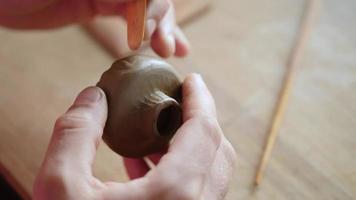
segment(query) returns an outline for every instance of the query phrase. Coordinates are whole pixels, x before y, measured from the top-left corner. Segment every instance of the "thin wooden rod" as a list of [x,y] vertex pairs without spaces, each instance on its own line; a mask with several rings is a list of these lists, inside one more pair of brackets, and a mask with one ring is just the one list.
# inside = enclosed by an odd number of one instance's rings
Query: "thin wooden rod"
[[308,38],[310,34],[313,23],[313,19],[316,12],[318,2],[315,0],[306,0],[306,7],[302,19],[300,23],[299,30],[294,43],[293,48],[290,54],[288,59],[286,72],[282,87],[280,91],[279,98],[276,105],[274,114],[265,147],[260,163],[256,173],[255,182],[258,186],[261,182],[269,160],[271,155],[272,150],[274,146],[282,120],[284,116],[291,90],[293,84],[296,76],[297,72],[298,65],[300,61]]
[[141,45],[144,38],[145,25],[146,21],[146,12],[147,0],[132,0],[134,1],[127,2],[127,11],[126,15],[127,25],[127,30],[128,44],[131,50],[137,50]]

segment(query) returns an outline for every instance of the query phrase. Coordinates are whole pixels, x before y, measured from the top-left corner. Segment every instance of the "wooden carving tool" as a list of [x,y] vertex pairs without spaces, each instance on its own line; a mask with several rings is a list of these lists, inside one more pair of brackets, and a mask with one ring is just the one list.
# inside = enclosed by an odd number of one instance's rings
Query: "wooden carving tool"
[[308,38],[310,34],[313,20],[317,7],[317,0],[306,0],[306,8],[304,12],[303,17],[301,21],[299,30],[292,50],[288,59],[286,75],[285,76],[282,88],[281,89],[280,94],[275,110],[268,136],[263,154],[260,163],[259,167],[257,170],[255,180],[255,184],[258,185],[260,184],[262,180],[263,174],[265,170],[277,137],[278,132],[286,109],[292,86],[294,82],[299,62],[300,62],[305,45]]
[[131,50],[136,50],[141,46],[144,36],[146,18],[146,14],[147,0],[134,0],[127,3],[127,11],[126,15],[127,25],[127,30],[128,44]]

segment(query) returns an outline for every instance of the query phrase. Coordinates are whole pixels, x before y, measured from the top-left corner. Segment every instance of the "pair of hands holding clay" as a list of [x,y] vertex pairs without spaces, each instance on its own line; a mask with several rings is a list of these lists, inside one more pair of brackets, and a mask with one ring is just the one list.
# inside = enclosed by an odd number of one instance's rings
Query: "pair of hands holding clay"
[[93,176],[92,167],[97,147],[101,140],[103,129],[107,116],[107,100],[102,90],[97,87],[90,87],[81,92],[69,110],[57,120],[49,147],[34,187],[34,199],[111,199],[134,200],[146,199],[151,200],[219,200],[224,199],[233,170],[235,159],[235,154],[231,145],[225,138],[217,121],[214,101],[200,75],[188,75],[183,84],[183,124],[178,130],[167,152],[154,154],[147,157],[157,166],[150,170],[148,165],[142,159],[124,158],[124,163],[131,181],[126,183],[108,182],[102,182]]
[[[92,166],[97,147],[100,143],[108,111],[106,95],[99,87],[89,87],[81,92],[65,114],[58,118],[56,122],[50,144],[44,161],[37,177],[34,189],[34,199],[161,199],[224,199],[235,161],[235,153],[231,145],[224,136],[217,120],[214,101],[201,76],[193,74],[186,77],[182,86],[182,102],[183,124],[178,130],[167,152],[153,154],[147,157],[157,166],[151,171],[143,159],[124,158],[124,163],[129,176],[132,180],[126,183],[102,182],[94,177],[92,171]],[[42,29],[57,27],[73,23],[84,23],[89,21],[97,15],[125,15],[125,0],[90,0],[84,1],[68,0],[33,0],[24,2],[5,0],[0,0],[0,24],[8,27],[22,29],[38,28]],[[151,40],[151,46],[157,54],[163,57],[168,57],[172,55],[183,56],[189,52],[189,44],[175,22],[173,3],[169,0],[151,0],[148,9],[148,19],[146,27],[146,34]]]

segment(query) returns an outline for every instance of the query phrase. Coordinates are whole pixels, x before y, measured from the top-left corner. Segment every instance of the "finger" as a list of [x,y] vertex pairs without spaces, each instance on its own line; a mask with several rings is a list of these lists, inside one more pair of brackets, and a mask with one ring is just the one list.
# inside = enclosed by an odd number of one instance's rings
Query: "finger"
[[90,4],[94,14],[95,17],[98,13],[98,15],[109,16],[119,16],[126,17],[126,13],[127,3],[134,0],[91,0]]
[[161,1],[150,1],[148,6],[147,13],[147,20],[145,30],[144,40],[148,40],[150,39],[157,28],[159,24],[162,19],[166,14],[170,6],[168,2],[160,0]]
[[147,13],[147,19],[151,19],[155,21],[158,25],[166,15],[169,10],[173,5],[171,1],[169,0],[154,0],[149,2]]
[[144,36],[144,40],[146,41],[150,40],[150,39],[152,36],[157,27],[157,25],[156,21],[152,19],[148,19],[146,23]]
[[[186,159],[187,158],[198,159],[202,155],[202,162],[213,159],[220,142],[222,136],[220,127],[216,119],[214,101],[201,76],[196,74],[192,74],[187,76],[183,84],[183,109],[184,123],[181,128],[177,132],[169,149],[168,153],[172,153],[174,157]],[[194,163],[199,163],[196,159]],[[202,152],[202,149],[207,150]]]
[[155,199],[198,199],[204,187],[206,178],[208,175],[216,154],[220,141],[220,134],[215,133],[217,128],[209,122],[193,119],[188,121],[179,129],[167,154],[163,156],[155,169],[150,171],[144,178],[150,184],[146,187],[150,188],[150,198]]
[[[213,112],[209,112],[204,115],[195,114],[185,121],[181,128],[177,132],[167,153],[161,159],[155,170],[150,171],[145,177],[153,188],[155,186],[151,191],[153,196],[160,194],[169,195],[165,199],[197,199],[203,190],[206,178],[210,174],[210,170],[216,155],[222,136],[221,130],[214,115],[206,115]],[[190,75],[186,80],[183,87],[183,102],[189,99],[189,103],[183,109],[183,113],[188,111],[184,109],[194,109],[198,112],[199,110],[216,109],[207,106],[214,106],[213,102],[208,104],[204,103],[205,99],[212,101],[211,96],[204,83],[199,75]],[[195,98],[193,104],[191,98]]]
[[[128,158],[124,158],[124,164],[127,172],[130,179],[136,179],[144,176],[148,173],[147,172],[151,170],[151,168],[147,162],[143,159]],[[157,165],[162,157],[167,151],[162,151],[164,152],[161,152],[149,155],[146,157],[154,164],[152,165]]]
[[183,57],[187,55],[190,51],[190,44],[188,40],[182,31],[177,25],[174,32],[175,38],[175,45],[176,47],[175,52],[175,56],[179,57]]
[[204,116],[210,118],[216,118],[216,111],[214,99],[208,89],[201,76],[196,74],[191,75],[187,76],[183,83],[183,122],[194,117]]
[[[152,22],[149,19],[154,20],[156,29],[154,31],[151,37],[151,46],[156,53],[162,57],[168,57],[172,55],[175,51],[175,41],[174,30],[176,26],[175,13],[173,3],[169,0],[157,0],[151,2],[148,9],[148,21]],[[149,25],[149,23],[146,24]]]
[[95,17],[97,15],[108,16],[125,16],[126,10],[126,1],[116,0],[91,0],[93,1],[92,5],[92,9]]
[[124,164],[128,175],[130,179],[136,179],[145,176],[146,174],[150,169],[143,159],[128,158],[124,158]]
[[107,113],[107,104],[105,96],[102,90],[97,87],[89,87],[81,92],[73,104],[64,115],[57,119],[54,129],[49,147],[46,155],[45,164],[44,162],[45,168],[54,169],[63,172],[82,174],[82,173],[91,174],[91,166],[93,162],[99,142],[101,141],[102,131],[105,124]]
[[155,165],[157,165],[161,159],[167,152],[167,150],[164,150],[164,151],[153,154],[147,156],[151,162]]
[[157,29],[152,36],[151,41],[151,47],[154,51],[156,53],[161,57],[163,58],[167,58],[171,56],[175,51],[175,37],[172,35],[165,35],[162,31],[161,29]]
[[217,155],[215,159],[212,167],[210,171],[210,174],[207,179],[205,187],[203,191],[203,199],[210,200],[223,200],[228,190],[228,186],[234,171],[236,163],[236,155],[235,151],[230,143],[224,138],[218,150]]

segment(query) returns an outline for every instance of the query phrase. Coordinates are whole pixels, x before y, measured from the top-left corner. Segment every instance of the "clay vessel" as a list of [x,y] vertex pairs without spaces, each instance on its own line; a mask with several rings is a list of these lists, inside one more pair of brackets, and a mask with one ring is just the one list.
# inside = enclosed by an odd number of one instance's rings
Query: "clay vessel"
[[103,74],[97,86],[103,89],[107,97],[108,103],[108,118],[104,130],[103,139],[114,152],[126,157],[142,157],[166,149],[170,140],[182,123],[182,113],[180,105],[181,99],[181,80],[173,68],[167,63],[157,58],[139,55],[124,58],[113,63],[110,69]]

